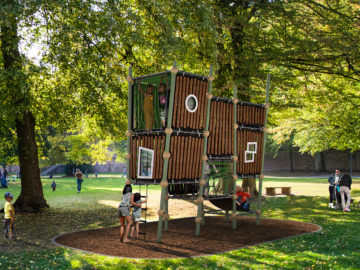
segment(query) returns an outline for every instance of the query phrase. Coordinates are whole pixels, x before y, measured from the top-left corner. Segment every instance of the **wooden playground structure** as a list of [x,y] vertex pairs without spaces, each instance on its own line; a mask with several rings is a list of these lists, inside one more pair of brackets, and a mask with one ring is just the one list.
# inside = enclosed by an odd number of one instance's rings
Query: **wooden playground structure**
[[[265,104],[256,104],[237,100],[237,87],[233,87],[233,99],[212,96],[212,83],[214,78],[211,66],[209,76],[203,76],[178,70],[175,63],[169,71],[133,78],[131,68],[129,69],[128,86],[128,130],[126,134],[128,138],[127,169],[127,183],[139,185],[161,184],[161,190],[157,241],[161,242],[162,232],[168,230],[168,199],[189,199],[197,201],[196,236],[200,234],[201,225],[205,225],[205,213],[203,205],[204,200],[208,200],[225,211],[226,216],[229,220],[229,210],[232,209],[232,217],[239,215],[236,201],[237,197],[235,190],[238,179],[242,179],[246,177],[255,177],[259,179],[259,194],[256,199],[257,205],[257,210],[248,213],[257,215],[256,225],[260,223],[264,152],[270,81],[269,74],[267,79]],[[232,228],[236,230],[236,218],[232,218]]]

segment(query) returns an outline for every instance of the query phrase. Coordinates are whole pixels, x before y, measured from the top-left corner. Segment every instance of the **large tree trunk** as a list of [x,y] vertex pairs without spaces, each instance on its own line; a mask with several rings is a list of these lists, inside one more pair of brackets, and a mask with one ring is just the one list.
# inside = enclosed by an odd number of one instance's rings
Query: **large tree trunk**
[[319,152],[314,155],[315,170],[318,172],[324,172],[326,171],[326,167],[324,155],[324,152]]
[[15,119],[16,131],[18,139],[18,147],[21,177],[21,193],[15,204],[16,208],[23,211],[36,211],[47,206],[46,202],[43,195],[42,184],[40,178],[40,171],[39,167],[37,147],[35,139],[35,120],[30,110],[30,93],[26,80],[26,76],[23,70],[22,61],[18,48],[19,40],[17,33],[17,26],[20,9],[18,1],[14,0],[7,0],[3,6],[4,10],[8,11],[7,20],[0,23],[1,31],[0,38],[2,55],[6,77],[7,95],[11,95],[13,104],[11,106],[17,108],[15,115],[9,115],[8,119]]
[[40,175],[37,146],[35,138],[35,120],[33,115],[29,112],[23,114],[23,119],[19,120],[16,120],[16,129],[18,140],[18,145],[21,180],[21,193],[14,206],[20,210],[29,212],[36,211],[48,206],[44,197]]

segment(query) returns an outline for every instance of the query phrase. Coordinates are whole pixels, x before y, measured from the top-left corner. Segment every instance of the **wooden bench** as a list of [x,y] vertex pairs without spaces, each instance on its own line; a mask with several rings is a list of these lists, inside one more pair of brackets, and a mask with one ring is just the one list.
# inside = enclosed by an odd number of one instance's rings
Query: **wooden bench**
[[286,195],[291,195],[291,187],[266,187],[266,195],[269,196],[276,196],[276,189],[279,188],[281,189],[281,194]]

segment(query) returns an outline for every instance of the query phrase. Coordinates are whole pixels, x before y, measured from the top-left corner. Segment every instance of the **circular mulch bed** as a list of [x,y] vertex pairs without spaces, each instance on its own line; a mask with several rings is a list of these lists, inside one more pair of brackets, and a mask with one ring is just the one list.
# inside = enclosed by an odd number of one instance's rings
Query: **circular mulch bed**
[[172,220],[169,221],[169,231],[162,234],[162,243],[157,243],[157,222],[150,222],[146,224],[140,224],[140,232],[146,233],[146,235],[139,235],[139,239],[131,239],[131,243],[121,243],[119,239],[119,227],[113,227],[93,230],[79,231],[58,236],[52,241],[56,244],[63,246],[93,253],[114,256],[132,258],[169,258],[186,257],[206,255],[219,253],[237,249],[252,245],[311,232],[319,231],[322,228],[314,224],[292,221],[261,218],[260,226],[256,226],[256,218],[252,217],[238,217],[236,231],[232,230],[232,223],[225,222],[225,218],[220,216],[211,216],[206,218],[206,226],[201,226],[201,233],[199,237],[195,237],[195,225],[194,218],[187,218]]

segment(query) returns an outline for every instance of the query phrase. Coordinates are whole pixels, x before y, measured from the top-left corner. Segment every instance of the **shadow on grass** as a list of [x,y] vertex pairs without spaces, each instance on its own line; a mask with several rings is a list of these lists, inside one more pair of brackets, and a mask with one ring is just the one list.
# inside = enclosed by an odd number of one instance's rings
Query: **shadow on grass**
[[[63,232],[114,225],[115,215],[113,209],[85,209],[81,211],[49,211],[37,216],[35,220],[33,215],[23,216],[23,221],[18,225],[20,230],[28,230],[28,237],[33,234],[33,238],[26,238],[27,242],[40,241],[38,249],[28,245],[25,252],[15,249],[13,253],[9,253],[12,249],[2,249],[2,255],[0,259],[1,267],[24,268],[35,263],[39,269],[68,269],[72,268],[87,269],[172,269],[180,268],[191,269],[207,269],[270,268],[315,268],[319,269],[340,268],[358,268],[360,264],[360,238],[359,234],[360,210],[356,209],[349,213],[327,208],[328,199],[324,197],[291,196],[293,197],[284,197],[270,198],[264,206],[263,211],[266,217],[273,218],[294,220],[315,223],[323,227],[323,230],[317,233],[281,240],[217,255],[184,259],[146,260],[124,259],[88,254],[61,248],[54,248],[48,241],[52,237]],[[359,194],[359,190],[353,190],[353,194]],[[247,233],[240,230],[236,233]]]

